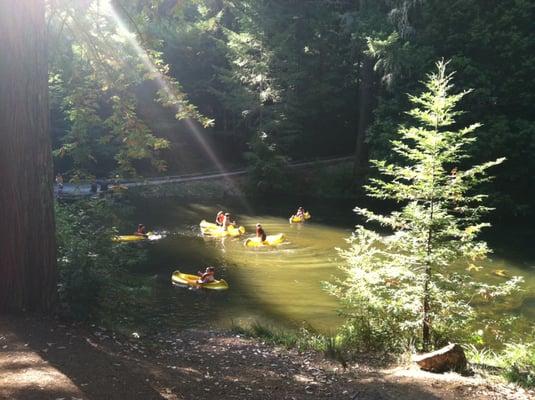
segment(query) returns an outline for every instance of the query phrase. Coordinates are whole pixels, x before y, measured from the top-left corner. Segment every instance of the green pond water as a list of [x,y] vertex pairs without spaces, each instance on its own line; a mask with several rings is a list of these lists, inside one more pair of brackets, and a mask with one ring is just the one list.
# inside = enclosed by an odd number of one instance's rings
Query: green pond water
[[[168,235],[162,240],[145,245],[150,258],[139,273],[149,287],[143,297],[144,308],[133,321],[134,326],[143,324],[145,329],[156,328],[163,323],[178,328],[203,327],[227,327],[234,322],[258,321],[275,326],[292,327],[306,326],[327,334],[334,332],[341,322],[337,312],[338,302],[321,289],[322,282],[341,274],[337,267],[341,263],[335,248],[347,246],[345,240],[359,220],[352,210],[354,203],[343,201],[319,201],[298,202],[282,199],[275,204],[258,204],[233,201],[209,203],[164,199],[136,199],[133,227],[139,220],[151,230],[167,231]],[[495,276],[491,271],[503,269],[509,275],[521,275],[525,278],[524,293],[506,302],[491,302],[479,305],[488,313],[520,316],[519,330],[535,320],[535,256],[526,232],[506,228],[493,230],[487,238],[498,250],[484,270],[472,274],[490,283],[505,281],[502,277]],[[231,285],[229,290],[221,292],[174,287],[171,283],[171,274],[175,270],[193,274],[209,265],[217,267],[216,277],[225,279]],[[220,239],[202,237],[198,225],[202,218],[212,222],[218,210],[230,211],[247,230],[245,237]],[[287,240],[283,245],[271,248],[245,248],[242,241],[253,233],[256,222],[261,222],[267,234],[285,233]],[[289,224],[288,217],[299,204],[311,211],[312,219],[304,224]]]

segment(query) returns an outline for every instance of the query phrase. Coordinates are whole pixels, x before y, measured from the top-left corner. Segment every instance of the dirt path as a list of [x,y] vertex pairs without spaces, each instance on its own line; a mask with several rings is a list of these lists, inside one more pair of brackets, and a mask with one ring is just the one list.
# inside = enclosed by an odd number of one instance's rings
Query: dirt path
[[424,373],[411,369],[378,370],[362,365],[354,365],[344,372],[338,365],[329,363],[314,354],[285,350],[231,334],[208,331],[190,331],[163,334],[157,337],[124,339],[97,327],[84,328],[48,319],[28,319],[0,317],[0,399],[50,399],[54,400],[95,399],[281,399],[413,400],[450,399],[498,400],[507,399],[535,399],[535,394],[511,386],[491,385],[479,378],[465,378],[455,374],[437,375]]

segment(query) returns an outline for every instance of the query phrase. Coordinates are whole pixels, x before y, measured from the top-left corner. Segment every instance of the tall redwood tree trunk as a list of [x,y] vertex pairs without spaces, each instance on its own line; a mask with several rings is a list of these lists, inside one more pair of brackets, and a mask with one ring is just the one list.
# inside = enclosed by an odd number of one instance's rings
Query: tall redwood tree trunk
[[53,302],[56,290],[56,253],[52,179],[53,175],[49,124],[46,34],[44,0],[1,0],[0,5],[0,224],[0,311],[36,311],[49,309]]

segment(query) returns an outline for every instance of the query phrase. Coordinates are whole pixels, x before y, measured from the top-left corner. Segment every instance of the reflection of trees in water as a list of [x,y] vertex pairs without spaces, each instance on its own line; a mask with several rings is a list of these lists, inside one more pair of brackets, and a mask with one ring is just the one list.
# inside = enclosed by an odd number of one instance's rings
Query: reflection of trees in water
[[[299,328],[307,318],[315,327],[335,326],[337,322],[336,302],[321,290],[320,281],[328,279],[335,271],[337,256],[333,247],[346,245],[344,240],[356,219],[351,210],[353,204],[346,201],[315,202],[302,200],[282,199],[278,203],[255,204],[256,210],[253,214],[245,212],[241,205],[230,201],[224,204],[208,199],[204,202],[184,203],[182,199],[144,199],[137,207],[136,213],[140,215],[148,226],[158,226],[171,232],[167,238],[150,246],[151,258],[143,271],[148,274],[158,272],[159,280],[152,293],[151,307],[143,312],[160,316],[162,326],[169,325],[178,329],[193,327],[227,327],[238,320],[258,320],[269,325]],[[170,283],[170,275],[176,269],[193,274],[211,264],[217,268],[216,278],[224,278],[231,288],[223,293],[216,293],[205,290],[194,291],[181,288],[173,288]],[[202,236],[198,224],[203,219],[211,220],[219,209],[230,210],[248,230],[241,238],[215,238]],[[284,232],[289,243],[279,247],[251,249],[243,246],[244,239],[255,235],[253,228],[256,222],[261,222],[266,228],[268,234]],[[304,224],[289,224],[288,217],[297,203],[303,203],[314,212],[314,219]],[[533,308],[532,300],[517,298],[516,314],[522,314],[525,318],[535,319],[528,307]],[[508,269],[512,275],[520,273],[508,262],[499,265],[489,266],[485,270],[500,268]],[[489,314],[497,313],[497,308],[486,302],[482,307],[487,307]],[[501,304],[499,312],[512,312],[512,306]],[[490,275],[488,279],[501,279]]]

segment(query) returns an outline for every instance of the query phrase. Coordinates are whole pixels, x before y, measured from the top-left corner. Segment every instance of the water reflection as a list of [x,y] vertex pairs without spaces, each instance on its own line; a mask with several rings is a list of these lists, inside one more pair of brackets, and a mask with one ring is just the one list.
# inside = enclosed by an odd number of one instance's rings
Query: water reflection
[[[136,217],[152,229],[164,229],[173,233],[150,248],[150,262],[144,267],[144,273],[158,276],[150,300],[150,312],[168,319],[170,323],[180,327],[205,326],[224,326],[236,320],[262,320],[288,326],[299,326],[304,323],[320,331],[329,332],[341,322],[337,314],[337,301],[321,290],[321,282],[339,274],[337,267],[339,261],[335,247],[344,247],[354,225],[359,222],[352,211],[353,203],[327,203],[305,204],[312,212],[312,220],[304,224],[289,224],[288,219],[296,204],[260,205],[254,213],[247,213],[236,204],[217,204],[187,203],[169,200],[138,200]],[[508,261],[504,258],[497,258],[483,270],[469,273],[490,283],[504,282],[504,278],[493,274],[493,270],[505,270],[510,275],[523,275],[526,279],[525,292],[519,297],[503,303],[493,302],[479,305],[489,312],[518,314],[535,321],[535,272],[522,263]],[[187,273],[194,273],[209,265],[217,266],[217,277],[223,278],[230,284],[230,290],[220,293],[173,288],[170,284],[171,273],[177,269]],[[203,218],[211,222],[218,210],[229,210],[247,230],[245,237],[220,239],[201,236],[198,224]],[[288,240],[278,247],[246,248],[243,244],[244,238],[253,235],[256,222],[261,223],[268,235],[284,233]]]

